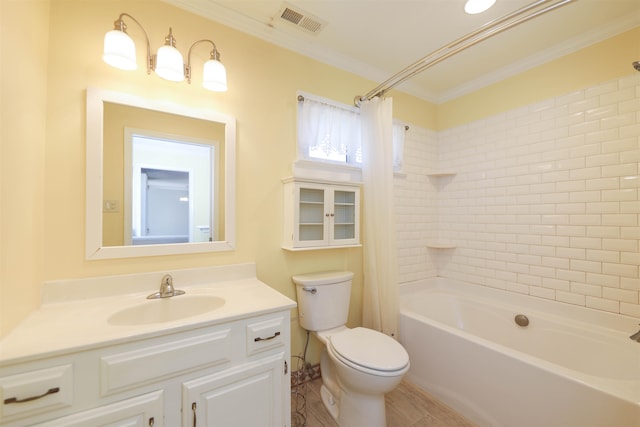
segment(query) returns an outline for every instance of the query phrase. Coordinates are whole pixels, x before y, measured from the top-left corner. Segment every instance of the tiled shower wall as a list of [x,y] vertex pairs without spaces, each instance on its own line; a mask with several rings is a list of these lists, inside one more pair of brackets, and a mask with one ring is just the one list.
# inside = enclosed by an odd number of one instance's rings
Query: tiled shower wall
[[[436,275],[611,312],[640,317],[640,74],[635,74],[434,134],[417,129],[408,131],[405,155],[406,177],[397,177],[400,268],[400,283]],[[456,249],[428,249],[421,245],[436,237],[451,241]],[[424,172],[436,169],[456,172],[453,177],[427,177]]]
[[434,259],[428,256],[427,245],[428,241],[436,237],[437,229],[437,205],[436,194],[428,185],[425,171],[434,169],[437,164],[437,133],[412,125],[405,135],[403,173],[395,178],[395,188],[398,258],[399,282],[404,283],[437,276],[437,267]]

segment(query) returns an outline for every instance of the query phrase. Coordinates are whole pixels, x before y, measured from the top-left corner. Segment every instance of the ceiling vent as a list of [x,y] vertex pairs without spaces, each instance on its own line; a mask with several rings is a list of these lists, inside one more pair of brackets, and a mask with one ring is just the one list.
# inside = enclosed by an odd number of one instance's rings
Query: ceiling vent
[[285,3],[279,13],[280,20],[284,21],[310,33],[315,34],[319,33],[326,25],[326,22],[316,17],[311,14],[289,4]]

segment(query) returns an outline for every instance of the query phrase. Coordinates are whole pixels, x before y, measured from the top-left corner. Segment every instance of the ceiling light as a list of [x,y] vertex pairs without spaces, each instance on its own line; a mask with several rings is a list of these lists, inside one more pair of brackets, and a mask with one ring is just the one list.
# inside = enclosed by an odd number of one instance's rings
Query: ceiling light
[[478,14],[483,12],[489,9],[494,4],[496,0],[467,0],[464,8],[466,13],[471,14]]
[[127,27],[123,19],[126,16],[138,25],[144,33],[146,41],[146,58],[148,75],[153,71],[162,78],[171,81],[182,81],[186,78],[191,84],[191,50],[197,44],[203,42],[211,43],[213,48],[210,54],[210,59],[203,65],[203,85],[206,89],[214,91],[227,91],[226,69],[219,59],[220,55],[214,43],[210,40],[199,40],[192,44],[188,52],[187,65],[185,66],[182,54],[175,47],[176,41],[170,28],[169,33],[165,39],[165,44],[158,49],[157,54],[151,55],[150,43],[146,32],[140,23],[127,13],[122,13],[114,23],[114,29],[106,33],[104,40],[104,47],[103,60],[108,64],[114,67],[125,70],[133,70],[137,69],[135,44],[126,31]]

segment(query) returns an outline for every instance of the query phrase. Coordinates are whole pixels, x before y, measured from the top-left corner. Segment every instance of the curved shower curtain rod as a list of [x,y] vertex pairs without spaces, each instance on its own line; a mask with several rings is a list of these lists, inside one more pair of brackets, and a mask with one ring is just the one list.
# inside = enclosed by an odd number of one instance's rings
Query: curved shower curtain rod
[[370,100],[378,96],[383,96],[388,91],[414,76],[458,53],[482,41],[527,21],[577,0],[538,0],[500,18],[490,21],[479,28],[430,53],[392,76],[363,96],[355,96],[354,103],[357,107],[365,100]]

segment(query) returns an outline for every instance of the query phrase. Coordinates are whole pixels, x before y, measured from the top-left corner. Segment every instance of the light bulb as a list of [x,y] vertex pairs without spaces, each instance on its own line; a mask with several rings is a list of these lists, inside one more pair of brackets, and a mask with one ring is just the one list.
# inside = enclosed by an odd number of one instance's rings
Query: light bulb
[[217,92],[222,92],[227,91],[227,87],[226,70],[223,64],[219,60],[211,59],[205,62],[203,70],[203,87],[209,90]]
[[167,80],[176,82],[183,81],[185,77],[184,72],[184,63],[182,55],[175,47],[175,40],[170,27],[169,33],[165,39],[165,45],[159,48],[156,57],[155,72],[161,77]]
[[114,29],[106,33],[104,39],[104,43],[103,60],[108,64],[116,68],[124,70],[134,70],[137,68],[136,57],[136,51],[134,41],[123,31]]
[[166,45],[159,48],[156,57],[155,72],[161,77],[166,80],[179,82],[184,80],[184,64],[182,54],[174,47]]

